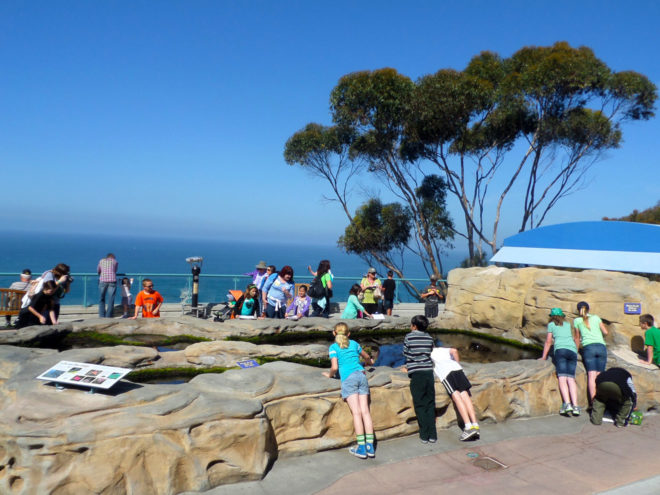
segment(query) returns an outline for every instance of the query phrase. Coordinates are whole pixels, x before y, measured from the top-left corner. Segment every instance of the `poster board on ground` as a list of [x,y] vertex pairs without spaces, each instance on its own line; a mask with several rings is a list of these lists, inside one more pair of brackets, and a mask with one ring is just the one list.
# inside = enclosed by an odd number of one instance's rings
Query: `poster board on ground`
[[65,361],[61,361],[35,378],[56,383],[73,385],[104,389],[109,389],[133,369],[131,369],[99,365],[95,364]]

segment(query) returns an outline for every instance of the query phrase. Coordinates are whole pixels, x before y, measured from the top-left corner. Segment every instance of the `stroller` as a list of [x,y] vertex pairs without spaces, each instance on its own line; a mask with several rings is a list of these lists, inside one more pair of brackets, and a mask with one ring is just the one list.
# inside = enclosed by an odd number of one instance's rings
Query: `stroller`
[[243,292],[239,290],[229,290],[227,296],[227,302],[222,303],[221,309],[213,311],[214,317],[213,322],[222,322],[228,319],[233,319],[233,311],[237,301],[243,294]]

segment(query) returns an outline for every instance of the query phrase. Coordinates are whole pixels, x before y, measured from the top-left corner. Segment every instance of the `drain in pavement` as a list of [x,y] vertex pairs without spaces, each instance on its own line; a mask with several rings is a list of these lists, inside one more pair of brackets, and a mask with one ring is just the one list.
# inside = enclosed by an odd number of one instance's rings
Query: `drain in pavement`
[[474,465],[487,471],[491,471],[503,469],[509,467],[496,459],[488,456],[478,457],[478,458],[474,459],[473,463]]

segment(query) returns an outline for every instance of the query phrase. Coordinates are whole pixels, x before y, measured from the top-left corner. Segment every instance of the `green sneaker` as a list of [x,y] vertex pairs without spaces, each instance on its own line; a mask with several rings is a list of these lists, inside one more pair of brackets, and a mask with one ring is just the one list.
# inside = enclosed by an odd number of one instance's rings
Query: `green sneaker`
[[575,416],[580,416],[581,412],[581,410],[579,406],[573,405],[572,408],[572,415]]
[[571,414],[573,409],[569,403],[563,403],[559,412],[559,414],[564,416],[568,416]]

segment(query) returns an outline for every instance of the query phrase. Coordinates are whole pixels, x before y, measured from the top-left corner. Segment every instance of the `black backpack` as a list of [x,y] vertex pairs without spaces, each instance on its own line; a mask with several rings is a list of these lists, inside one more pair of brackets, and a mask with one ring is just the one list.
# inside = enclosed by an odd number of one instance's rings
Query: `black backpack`
[[308,291],[308,295],[312,298],[318,299],[322,298],[326,296],[326,290],[323,286],[321,278],[315,277],[309,287]]

